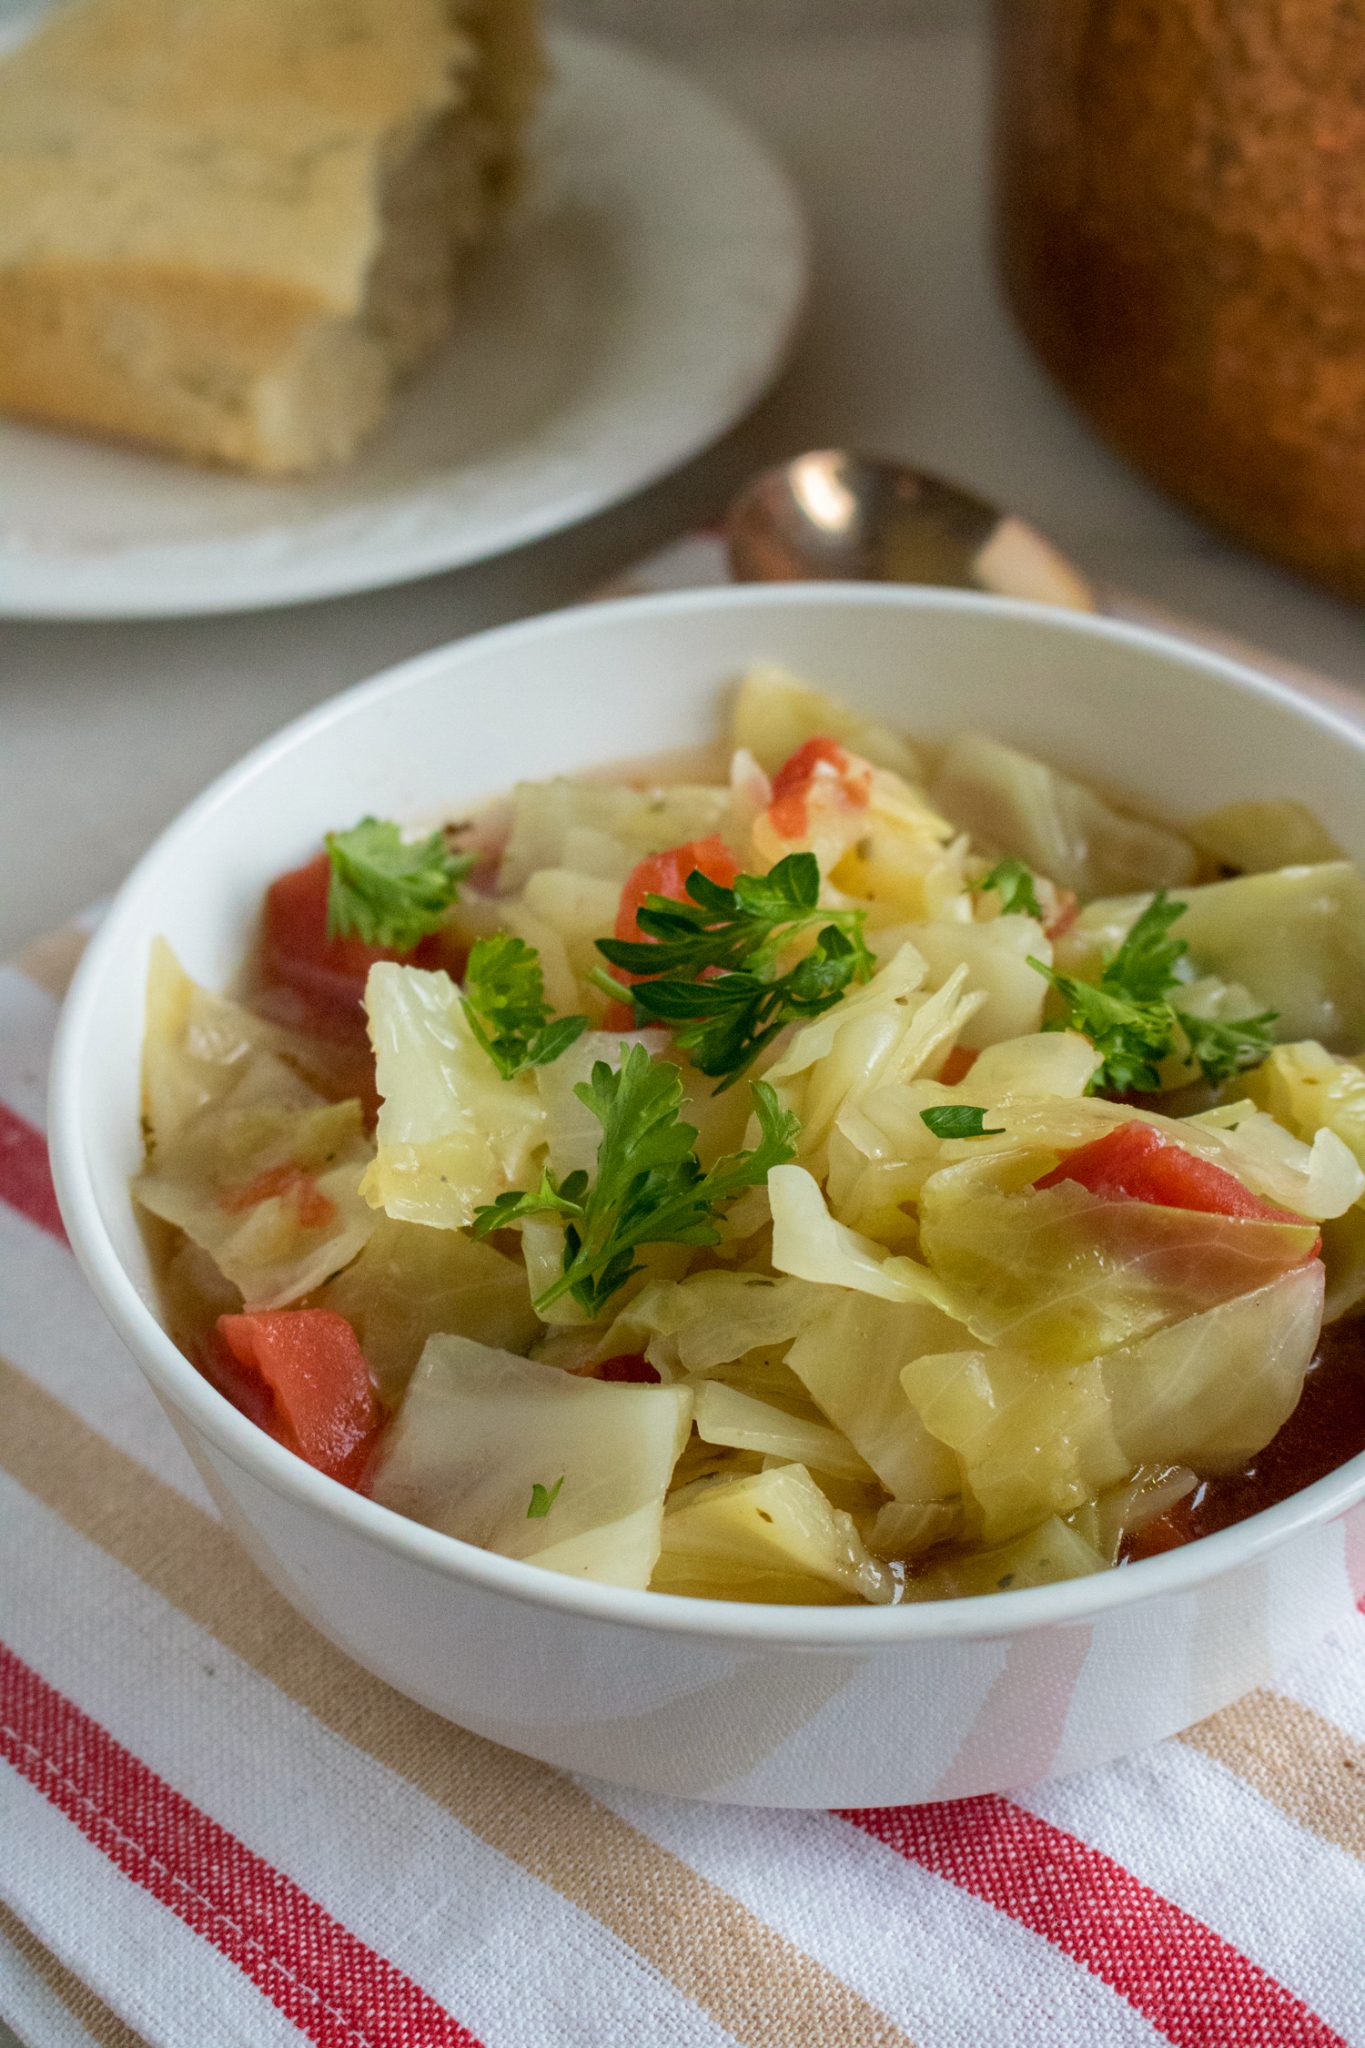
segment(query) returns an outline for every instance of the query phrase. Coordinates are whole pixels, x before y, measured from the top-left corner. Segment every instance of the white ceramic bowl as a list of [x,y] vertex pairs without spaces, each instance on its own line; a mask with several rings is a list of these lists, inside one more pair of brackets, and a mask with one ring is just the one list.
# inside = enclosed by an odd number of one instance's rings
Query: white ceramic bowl
[[198,979],[223,986],[239,966],[267,879],[312,852],[324,829],[368,811],[418,820],[513,782],[713,737],[726,682],[754,658],[773,658],[925,736],[972,724],[1136,791],[1175,818],[1233,797],[1300,794],[1357,857],[1365,855],[1360,797],[1365,735],[1261,677],[1148,632],[951,593],[809,586],[672,595],[574,610],[464,641],[347,692],[260,748],[194,803],[134,870],[89,950],[69,1000],[55,1055],[51,1128],[60,1204],[77,1256],[237,1535],[266,1574],[325,1635],[404,1693],[496,1741],[568,1768],[667,1794],[798,1807],[899,1803],[994,1790],[1089,1766],[1167,1735],[1261,1681],[1348,1613],[1365,1584],[1365,1456],[1244,1524],[1117,1574],[977,1599],[891,1609],[800,1609],[685,1600],[578,1582],[478,1550],[401,1519],[314,1472],[246,1421],[196,1373],[164,1334],[126,1185],[138,1162],[138,1069],[148,942],[165,932]]

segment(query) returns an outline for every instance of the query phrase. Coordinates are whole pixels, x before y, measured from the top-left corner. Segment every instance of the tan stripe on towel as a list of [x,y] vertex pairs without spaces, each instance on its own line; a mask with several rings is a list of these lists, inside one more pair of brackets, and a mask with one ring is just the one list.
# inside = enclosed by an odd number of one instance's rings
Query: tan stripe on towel
[[1355,1856],[1365,1859],[1365,1746],[1317,1711],[1281,1694],[1257,1689],[1217,1714],[1185,1731],[1180,1739],[1242,1778],[1295,1822]]
[[55,1957],[5,1904],[0,1900],[0,1935],[20,1954],[99,2048],[146,2048],[146,2043]]
[[366,1674],[306,1625],[260,1575],[221,1526],[92,1430],[12,1365],[0,1358],[0,1390],[5,1418],[0,1463],[28,1490],[342,1737],[402,1775],[462,1823],[601,1923],[741,2042],[756,2048],[908,2048],[907,2038],[883,2013],[730,1896],[546,1765],[524,1759],[453,1726]]
[[11,964],[31,980],[59,1001],[64,996],[88,941],[89,933],[74,926],[66,926],[39,936],[14,956]]

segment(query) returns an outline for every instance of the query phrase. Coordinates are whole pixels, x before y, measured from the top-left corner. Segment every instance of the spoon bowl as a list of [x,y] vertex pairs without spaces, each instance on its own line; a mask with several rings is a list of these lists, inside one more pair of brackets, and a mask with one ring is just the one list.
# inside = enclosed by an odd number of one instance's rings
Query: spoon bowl
[[741,582],[844,581],[929,584],[980,590],[1086,611],[1098,610],[1095,594],[1083,575],[1036,529],[957,484],[906,465],[838,450],[808,452],[755,478],[731,504],[725,525],[732,573]]

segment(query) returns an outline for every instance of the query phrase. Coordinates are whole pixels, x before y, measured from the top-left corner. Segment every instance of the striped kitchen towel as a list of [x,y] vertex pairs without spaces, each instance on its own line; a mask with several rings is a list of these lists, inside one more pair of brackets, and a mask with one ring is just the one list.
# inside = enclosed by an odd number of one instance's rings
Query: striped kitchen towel
[[[43,1133],[45,1071],[60,995],[84,940],[79,926],[41,941],[0,972],[0,2014],[30,2048],[285,2048],[720,2048],[1109,2048],[1164,2041],[1190,2048],[1365,2048],[1365,1617],[1282,1679],[1152,1752],[1027,1794],[835,1815],[688,1806],[564,1777],[446,1724],[357,1669],[302,1622],[230,1541],[168,1424],[88,1293],[69,1254],[50,1186]],[[709,556],[698,542],[655,573],[694,579]]]

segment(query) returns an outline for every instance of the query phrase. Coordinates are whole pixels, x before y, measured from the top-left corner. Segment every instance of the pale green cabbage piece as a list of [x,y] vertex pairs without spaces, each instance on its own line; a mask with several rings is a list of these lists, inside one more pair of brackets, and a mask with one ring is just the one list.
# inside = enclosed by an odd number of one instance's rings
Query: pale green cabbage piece
[[629,854],[632,867],[645,855],[725,831],[729,813],[729,794],[722,786],[679,784],[637,789],[615,782],[555,778],[515,785],[510,801],[511,825],[498,874],[502,894],[518,894],[537,871],[568,865],[569,835],[585,828],[618,843]]
[[1359,1164],[1365,1169],[1365,1070],[1355,1061],[1335,1059],[1320,1043],[1311,1040],[1278,1046],[1264,1063],[1241,1078],[1239,1090],[1282,1125],[1302,1139],[1310,1139],[1323,1130],[1330,1131],[1347,1146]]
[[849,1514],[834,1508],[805,1467],[792,1462],[748,1477],[702,1479],[673,1496],[663,1519],[662,1542],[652,1581],[655,1590],[682,1595],[789,1604],[840,1604],[860,1600],[882,1605],[896,1598],[896,1581],[887,1567],[870,1554]]
[[903,1255],[887,1254],[875,1241],[860,1236],[830,1215],[818,1182],[804,1168],[791,1164],[772,1168],[767,1186],[773,1219],[772,1263],[778,1271],[821,1285],[849,1288],[895,1302],[922,1301],[948,1308],[950,1293],[926,1267]]
[[626,1310],[625,1329],[612,1339],[614,1350],[634,1348],[620,1339],[629,1334],[657,1368],[690,1375],[708,1373],[755,1350],[785,1345],[800,1331],[819,1292],[799,1281],[751,1273],[718,1270],[693,1273],[680,1282],[645,1288]]
[[194,985],[163,940],[157,942],[150,964],[143,1095],[150,1157],[132,1189],[144,1209],[178,1228],[207,1253],[251,1309],[281,1306],[316,1288],[357,1255],[375,1221],[358,1189],[371,1155],[358,1102],[328,1103],[275,1050],[283,1036],[232,1002]]
[[892,770],[912,782],[919,780],[919,763],[912,745],[900,733],[870,720],[839,699],[804,682],[773,664],[762,664],[749,672],[738,687],[732,715],[731,742],[734,749],[746,749],[770,776],[807,740],[818,735],[831,737],[876,766]]
[[971,1162],[943,1169],[925,1182],[921,1199],[921,1242],[926,1260],[975,1336],[1053,1364],[1078,1363],[1265,1284],[1312,1255],[1319,1236],[1315,1227],[1215,1215],[1098,1196],[1075,1183],[998,1193]]
[[[582,1377],[453,1335],[430,1338],[383,1447],[370,1491],[385,1506],[463,1540],[573,1576],[639,1589],[647,1585],[658,1555],[665,1492],[690,1428],[693,1397],[683,1386],[624,1386]],[[529,1515],[535,1485],[550,1491],[563,1479],[552,1505],[544,1516]]]
[[925,1427],[901,1386],[901,1373],[911,1359],[966,1339],[964,1328],[926,1303],[893,1303],[842,1290],[824,1289],[813,1303],[799,1334],[787,1353],[787,1365],[819,1407],[867,1463],[889,1493],[903,1503],[953,1503],[961,1493],[961,1475],[955,1458]]
[[1128,1476],[1132,1462],[1115,1439],[1103,1379],[1096,1363],[1044,1366],[1019,1351],[992,1349],[925,1355],[903,1367],[902,1389],[927,1429],[957,1455],[966,1485],[980,1512],[982,1537],[995,1544],[1021,1533],[1051,1514],[1063,1515]]
[[704,1380],[695,1388],[695,1427],[698,1435],[709,1443],[757,1452],[761,1455],[806,1466],[814,1472],[866,1482],[874,1480],[874,1473],[836,1428],[795,1414],[715,1380]]
[[1342,851],[1312,811],[1297,801],[1285,799],[1235,801],[1192,819],[1186,829],[1193,843],[1216,861],[1247,873],[1260,873],[1287,866],[1321,864],[1342,859]]
[[1054,1516],[1008,1544],[990,1549],[965,1552],[921,1571],[907,1581],[904,1597],[917,1601],[965,1597],[1055,1583],[1107,1569],[1107,1558],[1066,1522]]
[[[1284,1041],[1318,1038],[1330,1049],[1351,1055],[1365,1046],[1365,880],[1350,862],[1337,861],[1311,866],[1294,866],[1178,891],[1186,910],[1173,932],[1186,941],[1194,967],[1250,989],[1259,1007],[1277,1011],[1276,1036]],[[1142,894],[1090,902],[1058,950],[1063,962],[1084,973],[1093,972],[1100,959],[1116,949],[1150,898]]]
[[1086,897],[1143,888],[1173,887],[1189,882],[1197,869],[1193,852],[1186,840],[1160,826],[1120,814],[1087,787],[1032,757],[987,736],[969,733],[957,736],[945,750],[930,790],[936,804],[983,849],[1015,855],[1046,877]]
[[394,1403],[407,1385],[428,1338],[435,1334],[455,1332],[496,1348],[523,1352],[542,1328],[531,1306],[525,1271],[519,1263],[465,1234],[379,1217],[361,1254],[323,1289],[315,1304],[345,1315],[354,1328],[371,1371],[386,1401]]
[[1052,947],[1037,919],[1013,913],[974,922],[944,921],[915,927],[912,941],[928,964],[930,985],[939,988],[959,965],[967,969],[965,992],[982,996],[982,1004],[961,1026],[957,1038],[966,1048],[981,1049],[1004,1039],[1019,1039],[1040,1032],[1048,983],[1029,962],[1029,955],[1051,965]]
[[1320,1260],[1311,1260],[1256,1290],[1184,1320],[1136,1344],[1111,1351],[1101,1362],[1102,1380],[1109,1397],[1115,1435],[1130,1463],[1186,1464],[1203,1474],[1236,1471],[1269,1442],[1296,1407],[1323,1321],[1324,1276]]
[[544,1150],[545,1114],[533,1071],[505,1081],[470,1031],[457,987],[447,974],[381,962],[370,968],[365,999],[381,1103],[377,1131],[377,1153],[362,1186],[367,1200],[396,1219],[453,1229],[468,1226],[477,1209],[510,1188],[536,1186]]

